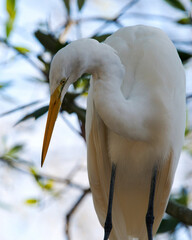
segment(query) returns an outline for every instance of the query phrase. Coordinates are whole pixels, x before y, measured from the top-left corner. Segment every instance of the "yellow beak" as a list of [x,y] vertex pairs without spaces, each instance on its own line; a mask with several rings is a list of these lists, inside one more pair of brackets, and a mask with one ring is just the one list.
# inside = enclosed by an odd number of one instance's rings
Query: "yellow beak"
[[43,143],[42,154],[41,163],[41,167],[42,167],[45,160],[46,155],[48,150],[49,145],[52,134],[54,128],[55,122],[57,118],[60,108],[61,104],[61,100],[60,99],[62,90],[64,86],[63,81],[55,90],[53,94],[51,95],[49,107],[48,116],[45,131]]

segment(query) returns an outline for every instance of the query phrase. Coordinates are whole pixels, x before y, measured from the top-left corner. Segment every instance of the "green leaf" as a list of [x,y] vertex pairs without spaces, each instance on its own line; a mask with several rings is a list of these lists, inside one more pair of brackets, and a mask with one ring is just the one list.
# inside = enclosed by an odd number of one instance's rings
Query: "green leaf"
[[183,205],[186,206],[188,205],[188,193],[186,189],[184,188],[182,188],[180,194],[177,198],[174,198],[174,200],[178,203]]
[[[15,112],[23,109],[28,107],[39,103],[43,101],[35,101],[33,102],[32,102],[28,104],[20,106],[9,111],[5,112],[1,114],[0,113],[0,117],[2,117]],[[0,83],[0,89],[1,87],[1,86],[6,87],[6,85],[4,86],[1,84]]]
[[37,172],[34,167],[30,167],[30,169],[29,169],[31,174],[32,174],[36,181],[39,183],[39,182],[41,179],[41,177]]
[[40,199],[32,198],[30,199],[25,200],[25,204],[30,205],[36,205],[40,203]]
[[50,191],[53,189],[54,184],[52,179],[45,180],[36,170],[34,167],[30,167],[30,169],[29,169],[31,174],[32,174],[35,180],[39,187],[45,190]]
[[70,14],[70,0],[63,0],[64,3],[67,10],[67,13]]
[[0,83],[0,90],[4,89],[5,88],[10,86],[11,85],[11,81],[8,81],[4,83]]
[[11,19],[14,20],[16,15],[16,1],[14,0],[7,0],[6,3],[6,9]]
[[187,126],[185,129],[185,137],[189,135],[191,131]]
[[75,89],[81,88],[83,93],[87,92],[89,88],[90,74],[83,74],[73,85]]
[[28,114],[18,121],[15,125],[15,126],[22,122],[31,118],[34,118],[35,120],[42,116],[44,114],[48,111],[49,106],[47,106],[49,105],[42,107],[39,109],[38,109],[33,112],[29,114]]
[[17,159],[18,158],[18,154],[22,151],[24,146],[22,144],[18,144],[14,146],[5,153],[4,156],[6,158],[12,158]]
[[13,21],[10,17],[7,21],[5,27],[6,25],[6,37],[8,38],[13,28]]
[[61,44],[53,35],[45,33],[39,30],[35,32],[35,36],[44,47],[46,50],[54,54],[59,50],[67,45],[67,43],[65,44]]
[[9,17],[6,23],[6,34],[7,38],[8,38],[13,28],[13,26],[16,14],[16,6],[15,2],[16,4],[15,0],[6,0],[6,9],[8,13]]
[[105,34],[103,35],[97,36],[93,36],[92,38],[100,42],[106,41],[104,40],[112,34]]
[[45,185],[44,183],[44,189],[48,190],[49,191],[53,189],[53,180],[51,179],[49,179]]
[[185,17],[187,18],[183,18],[177,21],[177,23],[185,25],[190,24],[192,24],[192,19],[189,17]]
[[177,50],[180,58],[181,58],[181,60],[183,63],[190,59],[192,56],[192,54],[179,50]]
[[[186,122],[185,127],[186,125],[185,130],[185,137],[189,136],[187,135],[190,134],[191,130],[189,127],[188,113],[188,110],[186,110]],[[187,95],[189,96],[186,96],[187,101],[191,95]]]
[[39,187],[44,188],[44,184],[42,182],[42,178],[37,172],[35,169],[35,168],[32,167],[29,169],[35,180]]
[[162,233],[168,232],[172,232],[174,231],[176,227],[179,222],[178,220],[172,217],[168,217],[167,219],[163,219],[161,223],[157,233],[159,234]]
[[[188,109],[186,109],[186,122],[185,127],[186,125],[185,130],[185,136],[186,138],[191,131],[189,127],[189,118]],[[189,95],[187,95],[186,97],[187,101],[189,99]]]
[[16,145],[12,148],[11,148],[7,154],[12,155],[13,155],[19,152],[23,149],[23,145],[21,144],[17,144],[19,145]]
[[79,10],[81,10],[85,2],[85,0],[77,0]]
[[170,5],[175,8],[183,11],[187,11],[186,10],[183,4],[178,0],[163,0],[165,1]]
[[29,52],[30,52],[30,50],[24,47],[15,46],[14,49],[21,53],[21,54],[25,54]]

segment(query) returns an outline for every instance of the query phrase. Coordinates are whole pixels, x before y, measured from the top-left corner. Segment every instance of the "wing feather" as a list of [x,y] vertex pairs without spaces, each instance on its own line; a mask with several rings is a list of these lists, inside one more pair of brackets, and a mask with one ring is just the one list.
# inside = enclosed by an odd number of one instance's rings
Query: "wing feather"
[[88,165],[88,173],[90,185],[93,196],[93,200],[97,215],[102,226],[104,226],[105,216],[106,218],[106,213],[108,198],[108,191],[105,190],[109,188],[111,163],[110,162],[108,154],[108,148],[107,129],[105,125],[95,110],[95,108],[92,97],[93,96],[92,91],[92,82],[89,90],[86,122],[87,144],[87,149],[88,149],[87,153]]
[[[89,92],[86,125],[87,136],[88,154],[88,172],[91,189],[93,196],[93,201],[97,215],[102,226],[104,226],[107,210],[109,186],[111,170],[111,161],[109,155],[109,131],[104,123],[96,111],[92,97],[93,96],[92,91],[93,89],[91,85]],[[126,171],[126,177],[134,170],[132,169],[127,169],[123,166],[118,165],[117,172],[116,186],[114,196],[113,211],[113,219],[114,227],[110,237],[111,240],[123,239],[126,236],[130,239],[134,239],[133,237],[129,237],[126,235],[130,235],[134,236],[135,231],[140,229],[139,237],[143,240],[147,239],[147,236],[145,222],[145,215],[147,211],[149,191],[149,187],[147,187],[148,190],[142,196],[142,202],[138,194],[138,199],[135,199],[134,192],[129,183],[126,186],[126,190],[123,190],[123,194],[119,188],[125,184],[119,175],[119,173],[122,177],[124,171]],[[155,195],[154,210],[155,220],[153,229],[154,233],[157,231],[166,207],[169,196],[174,174],[176,164],[178,157],[175,153],[175,149],[170,147],[168,154],[157,161],[158,165],[158,170],[156,190]],[[146,181],[146,177],[150,180],[150,176],[144,176],[143,181]],[[143,210],[143,213],[141,213],[141,205],[146,206]],[[137,149],[139,152],[140,146],[138,145]],[[141,222],[138,226],[135,222]],[[141,217],[144,220],[138,221]]]

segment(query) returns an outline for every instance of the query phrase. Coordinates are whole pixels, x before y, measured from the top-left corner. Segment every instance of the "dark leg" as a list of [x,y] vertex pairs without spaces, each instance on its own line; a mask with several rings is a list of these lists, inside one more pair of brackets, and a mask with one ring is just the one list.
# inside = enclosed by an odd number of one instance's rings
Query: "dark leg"
[[154,219],[153,209],[154,205],[155,188],[156,184],[157,168],[156,166],[153,170],[153,174],[152,176],[150,190],[149,201],[148,208],[146,216],[146,224],[148,236],[148,240],[152,240],[153,239],[152,232],[153,225]]
[[104,240],[107,240],[109,237],[110,233],[112,229],[112,207],[113,197],[115,181],[116,170],[116,166],[113,162],[112,164],[111,176],[110,187],[109,195],[108,208],[107,215],[104,228]]

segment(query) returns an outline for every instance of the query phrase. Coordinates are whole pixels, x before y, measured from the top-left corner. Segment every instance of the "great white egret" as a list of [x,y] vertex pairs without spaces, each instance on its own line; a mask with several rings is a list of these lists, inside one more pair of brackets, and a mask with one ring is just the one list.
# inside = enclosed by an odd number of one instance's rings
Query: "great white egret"
[[108,239],[110,234],[110,240],[151,239],[157,230],[165,210],[184,139],[185,119],[185,73],[181,62],[174,46],[164,32],[157,28],[144,26],[134,26],[120,29],[109,37],[103,44],[91,39],[83,39],[75,41],[59,51],[53,58],[50,71],[50,87],[51,97],[42,153],[42,165],[45,159],[55,121],[61,104],[70,84],[74,83],[84,72],[92,75],[87,103],[86,126],[86,134],[88,154],[88,173],[95,209],[100,222],[105,229],[104,239]]

